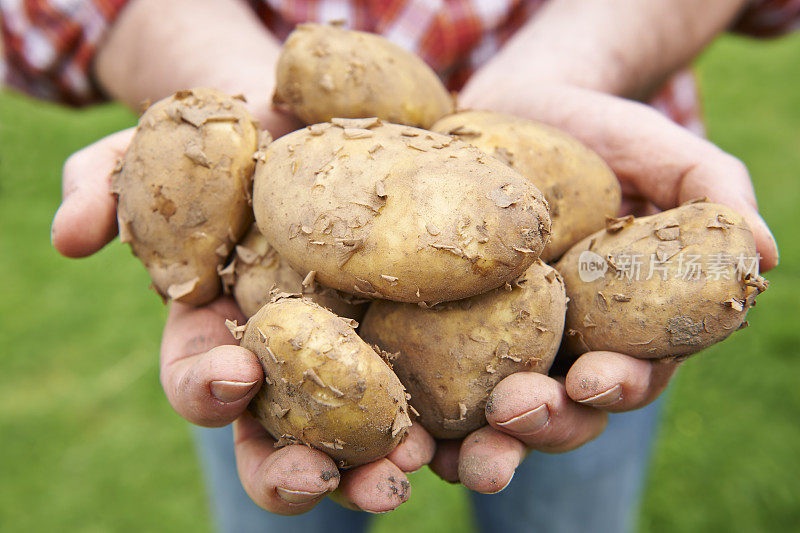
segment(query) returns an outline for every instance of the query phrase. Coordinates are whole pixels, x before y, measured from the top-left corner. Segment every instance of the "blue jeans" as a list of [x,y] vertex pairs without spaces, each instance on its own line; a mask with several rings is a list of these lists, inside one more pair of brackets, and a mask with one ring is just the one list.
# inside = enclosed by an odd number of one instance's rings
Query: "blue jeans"
[[[471,494],[478,526],[481,531],[568,533],[590,531],[597,533],[619,533],[631,530],[650,456],[662,399],[645,408],[629,413],[611,415],[607,429],[600,437],[579,449],[565,454],[554,455],[532,452],[518,469],[511,484],[501,493],[494,495]],[[278,516],[260,509],[247,496],[238,479],[232,445],[232,430],[228,427],[219,429],[196,428],[195,434],[201,460],[206,474],[214,517],[220,532],[341,533],[361,533],[368,527],[370,515],[344,509],[326,498],[309,513],[294,517]]]

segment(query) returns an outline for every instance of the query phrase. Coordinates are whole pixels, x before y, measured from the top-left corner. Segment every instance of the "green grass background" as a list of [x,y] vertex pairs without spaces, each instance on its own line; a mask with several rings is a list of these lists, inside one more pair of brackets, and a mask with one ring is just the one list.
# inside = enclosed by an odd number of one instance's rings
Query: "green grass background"
[[[49,245],[49,224],[60,198],[60,168],[68,154],[108,133],[133,124],[134,116],[113,104],[77,112],[7,93],[0,93],[0,289],[0,529],[4,531],[210,531],[208,508],[187,425],[171,410],[158,384],[157,351],[165,309],[148,287],[146,272],[125,247],[115,242],[94,257],[78,261],[60,258]],[[800,192],[800,36],[762,43],[725,36],[699,61],[699,72],[711,139],[746,162],[753,175],[762,209],[781,246],[782,264],[769,275],[772,286],[751,315],[751,327],[688,362],[675,381],[639,517],[641,532],[724,532],[787,531],[800,529],[800,326],[797,309],[800,302],[800,244],[797,221]],[[468,532],[473,526],[463,489],[440,482],[426,470],[412,476],[412,499],[395,512],[376,520],[375,531]]]

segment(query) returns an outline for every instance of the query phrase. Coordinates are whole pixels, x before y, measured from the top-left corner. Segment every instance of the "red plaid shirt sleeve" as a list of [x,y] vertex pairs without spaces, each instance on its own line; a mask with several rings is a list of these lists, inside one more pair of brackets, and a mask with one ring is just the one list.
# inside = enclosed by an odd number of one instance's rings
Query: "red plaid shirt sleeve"
[[3,70],[6,84],[37,97],[77,106],[101,100],[103,96],[91,75],[91,61],[108,28],[128,0],[0,0],[0,13],[4,53]]
[[747,34],[756,37],[776,37],[800,28],[800,0],[752,0],[732,28],[736,32]]
[[[276,36],[283,39],[297,23],[310,21],[323,22],[344,18],[351,28],[378,33],[418,54],[439,73],[451,89],[459,89],[472,73],[498,51],[509,37],[531,17],[547,0],[372,0],[247,0],[259,17]],[[0,0],[0,15],[5,56],[0,69],[9,85],[38,97],[75,105],[82,105],[104,99],[91,74],[92,59],[108,28],[128,0]],[[773,36],[790,31],[800,24],[800,0],[753,0],[732,29],[757,36]],[[690,127],[698,124],[699,111],[690,78],[682,74],[668,84],[657,99],[656,106],[681,123]]]

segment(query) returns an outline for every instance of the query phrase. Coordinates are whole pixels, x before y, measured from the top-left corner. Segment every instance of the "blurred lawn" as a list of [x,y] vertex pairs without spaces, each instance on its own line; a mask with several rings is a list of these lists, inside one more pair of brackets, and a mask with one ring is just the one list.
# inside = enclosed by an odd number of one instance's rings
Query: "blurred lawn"
[[[5,279],[0,290],[0,523],[2,531],[209,531],[209,518],[202,484],[187,426],[168,406],[158,384],[157,353],[164,308],[148,287],[146,272],[118,241],[90,259],[75,261],[60,258],[49,246],[49,223],[60,199],[60,168],[67,155],[103,135],[135,123],[133,115],[113,105],[77,112],[35,102],[19,96],[0,92],[0,278]],[[781,246],[782,265],[769,276],[772,286],[751,315],[751,327],[689,362],[676,380],[644,500],[640,530],[648,532],[740,532],[797,530],[800,519],[800,386],[800,331],[797,308],[800,297],[799,244],[796,218],[800,197],[800,36],[760,44],[726,36],[699,63],[711,139],[745,161],[752,171],[762,210]],[[468,532],[472,526],[464,493],[424,471],[413,476],[411,500],[397,511],[377,519],[375,531]]]

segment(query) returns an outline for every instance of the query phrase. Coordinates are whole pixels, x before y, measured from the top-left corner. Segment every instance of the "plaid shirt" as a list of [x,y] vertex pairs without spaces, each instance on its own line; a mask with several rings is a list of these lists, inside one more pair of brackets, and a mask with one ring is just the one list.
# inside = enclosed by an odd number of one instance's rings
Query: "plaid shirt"
[[[349,27],[380,34],[421,56],[443,79],[451,89],[458,90],[474,71],[495,54],[508,38],[530,18],[546,0],[249,0],[250,5],[271,32],[282,40],[298,22],[346,20]],[[74,105],[82,105],[103,100],[103,95],[91,75],[92,59],[107,30],[128,0],[0,0],[4,60],[0,65],[0,72],[7,84],[37,97]],[[794,29],[800,21],[800,0],[754,0],[736,24],[734,30],[761,37],[778,35]],[[695,131],[702,132],[696,87],[693,77],[687,71],[674,76],[650,103],[679,123]]]

